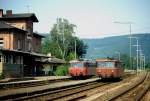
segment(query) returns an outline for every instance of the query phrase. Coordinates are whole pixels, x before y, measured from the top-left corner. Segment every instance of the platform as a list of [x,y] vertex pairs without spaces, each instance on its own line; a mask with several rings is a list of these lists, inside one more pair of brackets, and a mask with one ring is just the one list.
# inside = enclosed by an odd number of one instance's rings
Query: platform
[[91,79],[83,80],[73,81],[61,82],[53,83],[46,85],[34,87],[30,87],[26,88],[15,89],[5,90],[0,92],[0,98],[5,97],[11,95],[23,94],[27,94],[39,91],[43,91],[49,89],[49,90],[56,89],[56,88],[59,89],[59,88],[72,86],[80,84],[84,84],[95,81],[99,80],[99,78],[93,78]]
[[33,78],[29,77],[31,78],[27,77],[22,79],[22,80],[15,81],[11,82],[13,81],[8,82],[6,78],[5,83],[3,79],[3,82],[0,82],[0,88],[2,88],[4,86],[8,86],[12,85],[15,86],[15,84],[23,84],[32,83],[30,82],[34,83],[38,82],[36,83],[44,81],[49,81],[60,80],[72,78],[69,76],[41,76],[39,77],[31,77]]

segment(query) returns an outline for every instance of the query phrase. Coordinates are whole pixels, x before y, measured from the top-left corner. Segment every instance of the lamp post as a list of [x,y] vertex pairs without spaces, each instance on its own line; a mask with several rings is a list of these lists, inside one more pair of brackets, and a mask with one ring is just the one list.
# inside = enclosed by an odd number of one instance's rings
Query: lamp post
[[77,58],[76,55],[76,38],[75,41],[75,60]]
[[129,48],[130,60],[130,67],[132,70],[132,45],[131,47],[132,43],[131,37],[132,39],[131,28],[133,26],[130,26],[134,23],[130,22],[120,22],[116,21],[113,23],[124,24],[128,24],[129,26],[129,34],[130,32],[129,36],[130,40],[129,39],[129,44],[130,50]]
[[[76,32],[78,31],[74,32],[74,35],[75,39],[74,37],[75,41],[74,39],[75,43],[75,51],[74,49],[75,53],[74,56],[75,54],[75,59],[77,59],[76,52]],[[76,26],[75,28],[77,28]]]

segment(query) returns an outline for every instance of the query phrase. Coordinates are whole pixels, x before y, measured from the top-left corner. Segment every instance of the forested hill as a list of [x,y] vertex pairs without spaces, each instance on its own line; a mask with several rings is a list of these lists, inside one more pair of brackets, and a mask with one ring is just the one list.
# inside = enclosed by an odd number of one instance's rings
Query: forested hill
[[[83,39],[86,44],[87,42],[88,47],[86,56],[84,57],[87,58],[93,59],[98,58],[103,58],[109,56],[109,57],[113,56],[117,56],[116,51],[120,51],[122,55],[123,54],[129,54],[129,40],[128,35],[124,35],[122,36],[116,36],[103,38],[95,39]],[[134,37],[138,37],[139,39],[139,43],[142,47],[143,52],[146,56],[147,60],[150,56],[150,33],[146,33],[142,34],[133,34]],[[132,46],[132,54],[136,55],[136,47],[134,47]],[[132,45],[134,45],[136,44],[136,39],[132,39]]]

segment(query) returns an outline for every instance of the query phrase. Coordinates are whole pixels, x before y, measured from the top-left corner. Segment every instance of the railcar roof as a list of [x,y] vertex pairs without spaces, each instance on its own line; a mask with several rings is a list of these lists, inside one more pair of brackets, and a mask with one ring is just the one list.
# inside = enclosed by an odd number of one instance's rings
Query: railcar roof
[[96,59],[96,62],[121,62],[119,60],[115,60],[105,59]]
[[93,61],[83,60],[72,60],[68,63],[83,63],[87,62],[94,63]]

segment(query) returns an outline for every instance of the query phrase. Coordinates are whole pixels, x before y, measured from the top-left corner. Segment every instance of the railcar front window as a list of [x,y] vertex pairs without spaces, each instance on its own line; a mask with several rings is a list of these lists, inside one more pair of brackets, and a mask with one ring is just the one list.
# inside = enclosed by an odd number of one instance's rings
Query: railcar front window
[[112,62],[98,62],[97,65],[99,67],[114,67],[114,63]]
[[83,63],[71,63],[71,67],[83,67]]
[[107,66],[105,67],[114,67],[114,63],[112,62],[107,62]]
[[120,68],[121,68],[121,64],[119,63],[117,63],[116,62],[115,67]]

